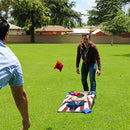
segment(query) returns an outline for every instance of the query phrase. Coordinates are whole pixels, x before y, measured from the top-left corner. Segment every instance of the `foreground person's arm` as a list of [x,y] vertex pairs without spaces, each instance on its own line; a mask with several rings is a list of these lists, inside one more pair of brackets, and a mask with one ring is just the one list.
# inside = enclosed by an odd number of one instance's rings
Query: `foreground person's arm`
[[31,122],[29,118],[28,105],[28,101],[26,93],[23,87],[24,86],[14,87],[11,86],[12,95],[13,95],[16,105],[21,115],[23,120],[22,119],[23,129],[21,130],[28,130],[28,129],[30,126]]

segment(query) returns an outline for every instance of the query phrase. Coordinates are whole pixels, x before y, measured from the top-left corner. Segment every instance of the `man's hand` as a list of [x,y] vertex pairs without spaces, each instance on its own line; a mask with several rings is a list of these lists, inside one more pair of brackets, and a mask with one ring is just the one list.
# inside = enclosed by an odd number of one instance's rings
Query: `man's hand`
[[97,70],[97,75],[100,76],[101,74],[101,70]]
[[30,119],[28,120],[25,121],[25,120],[22,121],[23,127],[24,128],[20,130],[28,130],[29,126],[30,128],[31,123]]
[[79,69],[80,68],[76,68],[77,75],[78,74],[80,74]]

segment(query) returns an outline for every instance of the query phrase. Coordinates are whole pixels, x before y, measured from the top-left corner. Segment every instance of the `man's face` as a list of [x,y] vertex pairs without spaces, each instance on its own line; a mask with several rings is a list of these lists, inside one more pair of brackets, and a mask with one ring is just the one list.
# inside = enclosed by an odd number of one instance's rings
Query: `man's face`
[[84,36],[82,37],[83,43],[88,44],[90,39],[89,40],[89,35]]

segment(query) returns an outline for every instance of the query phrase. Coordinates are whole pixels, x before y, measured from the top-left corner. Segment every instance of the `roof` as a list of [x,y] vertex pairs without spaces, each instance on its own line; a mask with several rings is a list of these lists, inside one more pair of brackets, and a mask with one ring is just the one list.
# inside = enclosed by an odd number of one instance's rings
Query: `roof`
[[85,26],[81,27],[77,27],[74,29],[91,29],[95,27],[96,26]]
[[22,29],[22,28],[17,26],[10,23],[9,22],[10,28],[11,29]]
[[85,29],[81,28],[83,29],[75,28],[73,29],[73,33],[89,33],[90,31],[90,29]]
[[66,28],[62,26],[58,25],[46,25],[48,26],[44,26],[40,28],[36,29],[36,31],[42,31],[40,32],[45,31],[59,31],[68,32],[72,32],[72,29]]
[[103,28],[103,26],[101,25],[94,27],[90,30],[93,31]]
[[101,29],[98,29],[93,32],[91,33],[93,34],[97,34],[98,32],[102,32]]

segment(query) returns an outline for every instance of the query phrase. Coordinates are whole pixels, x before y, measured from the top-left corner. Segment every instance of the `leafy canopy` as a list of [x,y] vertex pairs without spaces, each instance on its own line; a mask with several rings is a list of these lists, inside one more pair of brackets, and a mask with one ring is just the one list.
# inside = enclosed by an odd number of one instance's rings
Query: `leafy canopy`
[[73,27],[77,24],[81,24],[81,16],[82,14],[73,10],[72,9],[73,6],[75,6],[75,2],[69,2],[69,0],[44,0],[44,5],[50,9],[49,14],[48,12],[50,19],[50,20],[49,24],[52,25],[61,25],[65,27]]
[[47,17],[47,13],[48,9],[41,5],[43,4],[38,0],[13,0],[12,8],[13,7],[12,15],[16,20],[17,18],[18,23],[16,24],[23,27],[25,24],[26,20],[30,19],[31,23],[32,22],[32,18],[33,18],[34,26],[40,26],[44,24],[46,24],[49,19],[49,17]]
[[6,19],[8,19],[9,12],[11,8],[12,2],[12,0],[0,0],[0,15],[4,17]]
[[[31,42],[34,43],[35,41],[34,31],[35,27],[41,27],[41,26],[46,24],[48,22],[49,18],[47,15],[48,9],[44,7],[40,1],[38,0],[14,0],[12,5],[13,9],[12,14],[15,19],[16,19],[18,23],[16,24],[18,25],[24,27],[22,26],[27,26],[28,29],[28,26],[29,25],[29,34],[30,32],[31,38]],[[24,25],[26,24],[24,23],[29,24],[27,25]]]
[[128,15],[124,15],[126,14],[122,11],[118,11],[117,14],[118,15],[111,20],[106,22],[103,22],[102,25],[106,27],[102,29],[105,31],[113,32],[111,33],[115,35],[121,33],[130,32],[130,17]]
[[117,14],[115,13],[117,12],[122,9],[121,8],[122,2],[119,0],[110,0],[112,1],[108,0],[103,1],[105,0],[96,0],[96,5],[93,10],[88,11],[88,20],[87,24],[90,25],[95,25],[95,26],[100,24],[101,23],[109,20],[114,18]]

